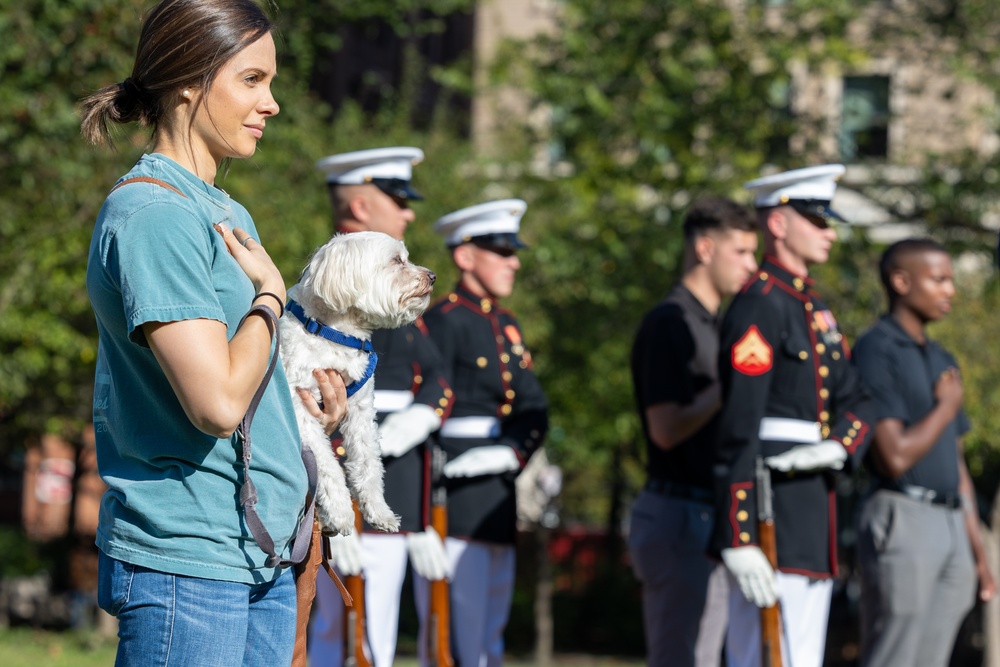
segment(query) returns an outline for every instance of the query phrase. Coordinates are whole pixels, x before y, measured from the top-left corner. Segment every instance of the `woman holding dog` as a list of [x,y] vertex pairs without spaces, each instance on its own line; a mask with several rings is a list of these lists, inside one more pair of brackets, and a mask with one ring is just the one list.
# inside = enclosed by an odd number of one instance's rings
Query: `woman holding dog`
[[[215,184],[216,173],[228,159],[252,157],[268,123],[280,110],[269,88],[277,71],[272,22],[253,0],[163,0],[146,15],[131,76],[84,99],[82,132],[93,144],[112,144],[108,124],[135,122],[152,130],[152,147],[113,188],[99,214],[90,250],[87,283],[100,334],[94,403],[99,469],[109,488],[102,501],[97,543],[100,549],[99,603],[120,620],[118,665],[286,665],[291,662],[296,625],[296,589],[292,572],[266,564],[267,557],[248,530],[239,495],[243,483],[242,442],[234,434],[264,377],[272,351],[272,324],[261,304],[280,315],[286,297],[283,278],[260,242],[248,212]],[[255,444],[249,470],[258,495],[257,511],[281,558],[287,558],[304,509],[308,483],[288,386],[279,363],[258,404],[250,433]],[[346,408],[343,384],[336,372],[316,371],[325,411],[305,391],[298,392],[312,414],[332,432]]]

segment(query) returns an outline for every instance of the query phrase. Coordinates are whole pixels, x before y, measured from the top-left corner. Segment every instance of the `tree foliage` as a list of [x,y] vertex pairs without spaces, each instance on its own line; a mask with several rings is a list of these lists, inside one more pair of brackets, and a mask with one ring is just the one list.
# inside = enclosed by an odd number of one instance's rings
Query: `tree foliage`
[[[516,196],[529,202],[522,233],[530,243],[510,306],[519,314],[552,405],[551,455],[566,471],[566,518],[591,522],[617,517],[614,501],[635,490],[641,477],[642,441],[632,395],[628,352],[642,314],[664,295],[680,270],[680,217],[693,198],[708,193],[744,198],[739,185],[769,163],[785,168],[813,160],[809,142],[792,156],[787,139],[818,119],[792,116],[787,101],[793,68],[820,71],[832,62],[846,70],[868,57],[852,40],[849,25],[871,2],[792,0],[782,4],[693,0],[675,2],[564,0],[558,30],[510,48],[496,74],[528,94],[542,127],[512,115],[498,140],[500,155],[477,155],[446,105],[417,130],[412,109],[430,68],[406,50],[407,70],[398,89],[377,88],[381,110],[338,99],[336,112],[313,92],[348,35],[378,37],[387,31],[408,44],[441,30],[451,13],[469,11],[472,0],[282,0],[272,3],[280,29],[277,97],[282,109],[253,160],[235,162],[219,184],[250,209],[270,252],[291,284],[311,251],[331,232],[329,204],[314,160],[333,152],[391,145],[420,145],[428,156],[413,178],[428,200],[415,206],[418,221],[407,235],[412,257],[438,272],[442,290],[456,277],[449,258],[428,225],[441,214],[489,199]],[[0,11],[0,203],[0,452],[20,447],[28,433],[76,429],[89,418],[97,333],[83,285],[92,223],[110,186],[146,148],[148,133],[124,131],[117,154],[91,149],[79,137],[78,99],[129,74],[145,0],[30,0]],[[993,236],[981,227],[996,211],[997,158],[972,151],[962,156],[934,156],[923,179],[901,190],[865,192],[894,212],[922,220],[955,251],[992,247]],[[944,56],[952,71],[1000,91],[994,34],[1000,25],[993,0],[911,0],[868,27],[886,40],[904,35]],[[968,287],[957,302],[955,314],[933,330],[964,361],[968,410],[976,427],[968,437],[971,468],[983,480],[1000,479],[992,434],[1000,428],[992,356],[974,356],[989,349],[990,315],[998,297],[993,288]],[[872,322],[882,308],[874,263],[881,249],[855,234],[815,274],[851,339]],[[451,71],[433,71],[435,80],[469,89],[468,62]]]
[[[995,38],[1000,22],[995,3],[984,0],[965,2],[854,3],[841,0],[795,0],[777,5],[697,0],[674,2],[567,0],[558,29],[526,44],[512,44],[496,74],[500,80],[526,82],[536,113],[548,119],[541,126],[513,117],[510,131],[528,136],[504,145],[547,146],[548,170],[523,173],[514,188],[532,203],[525,224],[541,226],[532,271],[523,273],[520,285],[529,285],[532,330],[543,332],[538,358],[553,407],[555,425],[549,444],[567,471],[566,505],[572,519],[620,521],[620,496],[635,492],[641,480],[642,439],[631,390],[629,359],[632,337],[644,312],[663,297],[680,272],[682,241],[679,224],[686,206],[701,193],[724,194],[746,202],[739,185],[768,166],[791,168],[831,159],[821,153],[813,127],[828,120],[791,112],[788,95],[794,72],[852,71],[889,44],[909,43],[917,53],[933,53],[958,80],[970,79],[998,92]],[[992,249],[996,234],[983,226],[997,216],[997,157],[973,150],[929,157],[929,167],[911,183],[888,188],[877,180],[861,190],[900,219],[917,222],[957,254]],[[996,295],[973,280],[964,285],[954,316],[932,329],[964,361],[967,383],[966,404],[977,425],[967,438],[970,464],[981,488],[992,496],[998,478],[997,444],[989,436],[999,428],[991,360],[971,357],[984,348],[968,345],[992,329],[985,312]],[[851,341],[885,310],[876,268],[882,246],[869,242],[862,231],[846,232],[830,263],[815,270],[820,289],[833,306]],[[805,137],[791,154],[789,136]],[[859,25],[867,27],[867,41],[857,39]],[[936,21],[942,11],[957,21]]]
[[[4,212],[0,227],[0,400],[0,428],[8,438],[11,431],[59,429],[90,416],[89,392],[96,350],[92,312],[83,287],[91,226],[113,177],[105,162],[79,139],[79,120],[74,109],[77,98],[110,81],[103,76],[110,71],[127,72],[128,54],[133,48],[140,6],[138,2],[85,0],[21,3],[0,12],[0,140],[6,148],[0,155],[0,198]],[[10,445],[5,436],[0,446]]]
[[[541,226],[534,271],[522,273],[539,317],[532,329],[544,331],[539,359],[556,418],[550,445],[568,472],[565,506],[574,508],[573,517],[592,521],[606,514],[610,497],[637,486],[643,443],[631,390],[630,347],[642,315],[665,294],[680,272],[682,248],[680,220],[692,199],[708,193],[738,196],[738,185],[757,173],[764,162],[789,163],[786,138],[794,127],[781,93],[790,84],[786,61],[819,62],[819,54],[841,53],[850,58],[852,50],[838,38],[824,38],[819,50],[781,21],[772,29],[761,3],[749,3],[734,12],[732,3],[701,0],[674,2],[571,0],[565,3],[559,31],[512,49],[499,74],[525,76],[536,108],[546,111],[550,122],[529,131],[528,145],[548,142],[552,171],[525,175],[517,185],[532,204],[525,224]],[[788,11],[808,18],[819,35],[841,35],[850,15],[848,2],[814,2]]]

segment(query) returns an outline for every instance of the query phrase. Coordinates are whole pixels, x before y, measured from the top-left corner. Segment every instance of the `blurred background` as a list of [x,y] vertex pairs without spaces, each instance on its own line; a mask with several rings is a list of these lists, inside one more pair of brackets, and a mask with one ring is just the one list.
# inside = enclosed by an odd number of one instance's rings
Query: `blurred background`
[[[429,226],[445,212],[491,199],[519,196],[529,203],[521,228],[529,244],[510,306],[518,315],[552,408],[547,458],[563,471],[563,491],[554,502],[523,522],[515,603],[507,636],[510,652],[540,665],[570,653],[642,658],[643,642],[638,592],[624,549],[629,507],[643,480],[643,446],[631,390],[627,356],[641,315],[661,298],[680,272],[680,221],[687,205],[700,194],[721,194],[749,202],[739,184],[766,171],[839,161],[849,166],[833,205],[850,220],[831,261],[813,273],[851,341],[884,310],[875,266],[885,244],[906,236],[928,233],[952,250],[960,276],[954,313],[931,330],[963,363],[966,409],[974,426],[965,443],[996,572],[1000,537],[993,522],[1000,471],[1000,350],[996,334],[1000,297],[995,272],[1000,170],[1000,3],[988,0],[279,0],[271,3],[280,31],[276,95],[282,110],[252,160],[235,162],[218,184],[250,209],[269,252],[292,285],[308,255],[331,234],[330,210],[316,160],[331,153],[393,145],[417,145],[427,152],[413,179],[425,198],[407,237],[412,257],[439,273],[438,290],[449,290],[455,277],[449,256]],[[93,221],[108,190],[148,146],[148,132],[122,133],[116,152],[92,149],[79,137],[78,99],[128,76],[146,0],[23,0],[0,8],[0,554],[0,657],[23,637],[17,628],[86,629],[114,634],[93,606],[95,508],[103,488],[95,470],[90,419],[97,332],[83,282]],[[852,508],[865,480],[856,477],[840,488],[843,578],[837,583],[826,664],[854,665],[857,631]],[[972,611],[955,650],[954,665],[1000,665],[1000,617],[996,603]],[[415,619],[404,617],[402,646],[416,631]]]

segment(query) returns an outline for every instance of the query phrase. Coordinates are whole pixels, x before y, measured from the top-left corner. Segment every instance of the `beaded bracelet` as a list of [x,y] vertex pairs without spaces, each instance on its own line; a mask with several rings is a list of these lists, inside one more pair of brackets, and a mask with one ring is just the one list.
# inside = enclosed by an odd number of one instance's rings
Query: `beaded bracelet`
[[284,312],[284,303],[276,294],[269,292],[263,291],[256,294],[252,301],[252,303],[262,296],[269,296],[273,298],[278,304],[280,308],[280,312],[278,315],[279,319],[283,316]]

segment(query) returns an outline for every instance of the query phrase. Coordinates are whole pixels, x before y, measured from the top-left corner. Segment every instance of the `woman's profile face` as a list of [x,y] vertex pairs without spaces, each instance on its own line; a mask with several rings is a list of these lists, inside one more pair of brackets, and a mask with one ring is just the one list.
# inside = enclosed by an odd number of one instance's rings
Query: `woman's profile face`
[[[263,136],[267,119],[279,113],[279,107],[271,92],[271,84],[276,74],[276,51],[272,36],[267,34],[245,48],[224,65],[216,76],[207,95],[202,100],[192,97],[196,109],[192,122],[192,143],[195,151],[206,151],[218,165],[224,158],[249,158],[255,153],[258,140]],[[192,95],[202,95],[202,91],[192,91]]]

